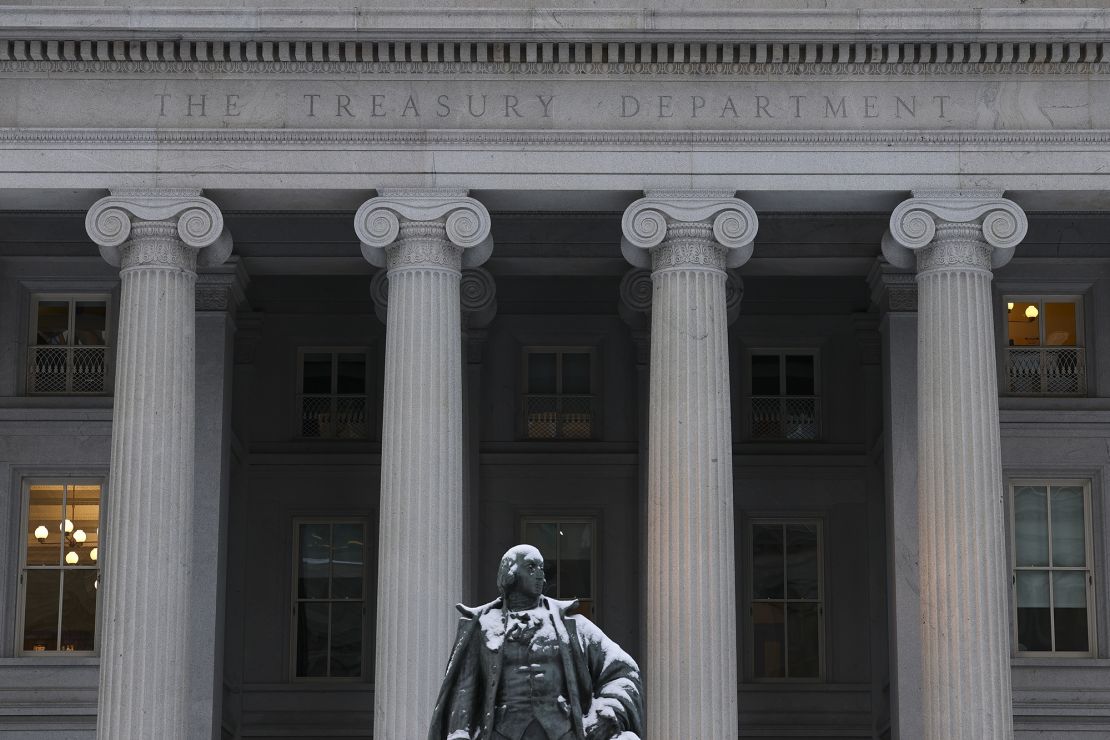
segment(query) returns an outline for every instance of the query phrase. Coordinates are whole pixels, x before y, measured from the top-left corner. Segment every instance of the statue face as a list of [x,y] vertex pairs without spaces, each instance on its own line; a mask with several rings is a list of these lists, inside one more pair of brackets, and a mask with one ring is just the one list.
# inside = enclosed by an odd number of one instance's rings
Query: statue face
[[515,581],[511,590],[515,591],[528,596],[539,597],[543,592],[546,582],[542,558],[537,551],[517,553],[516,564]]

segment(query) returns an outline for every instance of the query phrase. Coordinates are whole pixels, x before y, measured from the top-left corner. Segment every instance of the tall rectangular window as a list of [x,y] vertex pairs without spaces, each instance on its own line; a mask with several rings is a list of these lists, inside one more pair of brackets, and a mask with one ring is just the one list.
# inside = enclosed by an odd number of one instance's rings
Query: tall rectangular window
[[749,540],[751,544],[751,634],[753,678],[758,679],[819,679],[823,677],[823,637],[822,526],[819,520],[760,520],[752,521]]
[[596,533],[596,521],[592,518],[569,517],[556,519],[544,518],[524,518],[522,540],[540,550],[543,555],[546,581],[545,594],[553,598],[568,600],[579,599],[579,613],[593,620],[596,612],[595,573]]
[[336,520],[332,521],[300,521],[295,524],[294,624],[294,675],[299,678],[360,678],[363,672],[363,642],[365,615],[366,549],[366,525],[362,521]]
[[109,302],[107,295],[37,295],[32,298],[32,312],[31,341],[28,348],[27,389],[29,394],[84,394],[91,395],[107,393],[108,310]]
[[1017,654],[1046,654],[1084,656],[1094,656],[1093,586],[1089,482],[1084,481],[1016,481],[1011,483],[1011,522],[1014,602]]
[[1087,392],[1086,381],[1085,352],[1082,339],[1082,307],[1079,297],[1055,296],[1004,296],[1004,302],[1007,330],[1007,345],[1005,355],[1007,392],[1016,395],[1083,395]]
[[751,438],[759,440],[816,440],[819,435],[819,389],[817,359],[816,353],[809,351],[783,350],[753,350],[750,357],[749,392],[750,412],[749,417]]
[[304,349],[300,351],[298,404],[301,412],[300,436],[312,438],[349,439],[363,439],[368,437],[368,366],[366,348],[349,348],[345,349]]
[[25,485],[26,501],[21,573],[20,652],[29,654],[66,652],[92,654],[96,648],[97,596],[99,581],[99,558],[101,483],[87,481],[41,481]]
[[525,352],[525,368],[526,374],[524,406],[525,436],[530,439],[588,439],[594,436],[594,396],[592,387],[593,353],[589,348],[532,348]]

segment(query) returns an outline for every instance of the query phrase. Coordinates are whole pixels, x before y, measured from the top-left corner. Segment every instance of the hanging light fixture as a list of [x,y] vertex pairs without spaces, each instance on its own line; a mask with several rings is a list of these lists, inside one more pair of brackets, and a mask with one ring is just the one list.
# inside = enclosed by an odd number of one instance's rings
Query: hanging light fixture
[[65,562],[70,565],[76,565],[79,561],[79,557],[76,551],[71,550],[66,554],[65,558]]
[[1039,313],[1039,309],[1035,305],[1031,304],[1026,308],[1025,313],[1026,317],[1030,319],[1034,319],[1038,317]]
[[48,537],[49,533],[48,528],[44,525],[39,525],[34,531],[34,537],[40,544],[45,543]]
[[98,547],[93,547],[89,554],[91,561],[96,562],[98,559]]
[[1012,311],[1014,307],[1014,303],[1012,302],[1008,302],[1007,305],[1007,312]]

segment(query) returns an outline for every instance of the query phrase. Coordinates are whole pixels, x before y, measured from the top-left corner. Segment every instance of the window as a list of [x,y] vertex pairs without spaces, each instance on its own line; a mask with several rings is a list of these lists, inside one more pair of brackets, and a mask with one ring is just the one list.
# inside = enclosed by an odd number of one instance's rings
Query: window
[[39,295],[32,298],[32,311],[31,342],[28,348],[28,365],[27,388],[29,394],[107,394],[108,296],[98,295],[62,296]]
[[562,600],[579,599],[578,613],[592,620],[596,613],[595,575],[596,521],[591,518],[567,518],[554,519],[526,518],[523,523],[523,542],[539,549],[544,558],[546,584],[545,595]]
[[1011,520],[1014,603],[1017,653],[1021,655],[1053,654],[1057,655],[1094,656],[1093,586],[1089,484],[1085,481],[1018,481],[1011,484]]
[[753,678],[758,679],[819,679],[823,677],[823,642],[822,527],[818,520],[754,520],[751,525],[751,629]]
[[1006,388],[1008,393],[1023,395],[1081,395],[1086,393],[1085,351],[1082,345],[1081,329],[1082,325],[1080,299],[1076,297],[1056,296],[1049,297],[1005,296],[1007,324],[1006,371]]
[[526,383],[524,404],[525,434],[528,439],[590,439],[594,433],[594,397],[591,393],[593,354],[589,348],[536,348],[525,351]]
[[29,482],[25,488],[26,512],[21,570],[20,652],[29,654],[66,652],[92,654],[96,647],[97,594],[99,574],[98,559],[101,483],[87,481]]
[[367,351],[363,348],[335,349],[303,349],[300,353],[299,389],[298,401],[301,412],[300,434],[305,438],[364,439],[368,437],[367,409]]
[[364,522],[352,520],[302,521],[295,523],[294,611],[293,618],[295,676],[299,678],[361,678],[363,670],[363,643],[365,607],[365,558],[366,526]]
[[813,351],[773,350],[755,350],[750,355],[750,431],[752,439],[799,440],[817,440],[819,432],[819,411],[817,359]]

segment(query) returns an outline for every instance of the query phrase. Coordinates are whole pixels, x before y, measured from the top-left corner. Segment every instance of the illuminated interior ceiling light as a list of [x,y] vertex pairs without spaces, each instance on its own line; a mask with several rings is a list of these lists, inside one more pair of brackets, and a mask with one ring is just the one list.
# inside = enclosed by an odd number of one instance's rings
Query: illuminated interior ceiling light
[[79,557],[76,551],[69,551],[65,557],[65,561],[67,564],[74,565],[78,563]]
[[75,526],[73,522],[69,519],[65,519],[63,523],[59,526],[61,530],[68,534],[73,532]]
[[1025,313],[1026,317],[1031,319],[1035,319],[1039,314],[1038,308],[1034,305],[1030,305],[1026,308]]
[[94,562],[96,562],[98,558],[98,547],[93,547],[89,553],[90,559]]
[[86,533],[81,529],[76,529],[73,533],[73,540],[79,544],[82,544],[86,541],[87,537]]
[[1014,307],[1014,303],[1012,302],[1008,302],[1007,305],[1007,309],[1008,311],[1012,311]]
[[40,524],[34,531],[34,537],[39,543],[43,543],[47,540],[49,532],[46,526]]

